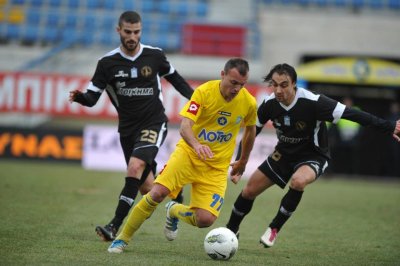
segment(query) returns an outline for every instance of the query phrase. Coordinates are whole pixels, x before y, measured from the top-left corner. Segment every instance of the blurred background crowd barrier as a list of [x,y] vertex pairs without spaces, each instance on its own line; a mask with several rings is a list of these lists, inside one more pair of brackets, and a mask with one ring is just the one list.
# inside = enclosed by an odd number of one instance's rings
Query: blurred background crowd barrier
[[[60,152],[67,150],[64,135],[55,131],[56,139],[46,137],[43,132],[58,127],[76,131],[73,135],[82,135],[87,124],[104,124],[115,126],[116,115],[107,97],[102,97],[96,107],[90,109],[68,104],[68,91],[77,88],[84,90],[94,70],[98,58],[119,45],[119,37],[115,30],[119,15],[126,10],[136,10],[142,15],[143,23],[142,43],[163,48],[171,62],[190,83],[194,87],[209,79],[218,79],[220,71],[227,58],[235,56],[243,57],[249,60],[251,73],[248,87],[259,103],[270,93],[262,83],[262,76],[275,64],[285,62],[297,67],[299,78],[298,85],[329,96],[341,101],[349,96],[357,108],[391,120],[399,119],[400,87],[400,0],[189,0],[0,0],[0,139],[2,144],[0,157],[22,159],[57,159],[54,154],[60,154],[50,147],[60,147]],[[338,127],[332,125],[330,131],[333,157],[329,174],[400,177],[400,146],[387,136],[368,128],[360,128],[350,143],[354,146],[350,153],[342,138],[340,130],[350,125]],[[185,102],[169,84],[163,81],[166,110],[172,128],[179,123],[178,112]],[[273,130],[269,124],[264,134],[273,135]],[[81,145],[82,151],[85,143],[76,140],[73,145]],[[72,161],[82,161],[75,156]],[[262,157],[261,151],[254,156]]]

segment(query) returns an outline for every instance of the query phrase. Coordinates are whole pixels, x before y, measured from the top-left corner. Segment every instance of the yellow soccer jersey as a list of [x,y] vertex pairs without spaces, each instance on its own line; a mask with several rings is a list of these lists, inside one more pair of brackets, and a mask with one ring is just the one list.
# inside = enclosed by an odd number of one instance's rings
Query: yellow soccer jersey
[[[235,148],[237,135],[242,125],[246,126],[255,125],[256,121],[257,104],[255,98],[248,92],[246,88],[242,88],[236,96],[228,103],[221,94],[219,88],[220,80],[213,80],[200,85],[194,92],[190,100],[183,108],[180,113],[183,117],[187,117],[195,122],[193,129],[194,134],[200,143],[209,146],[214,154],[214,158],[205,160],[215,168],[227,168],[231,160]],[[193,159],[198,159],[197,155],[189,145],[182,139],[177,144],[187,150]]]

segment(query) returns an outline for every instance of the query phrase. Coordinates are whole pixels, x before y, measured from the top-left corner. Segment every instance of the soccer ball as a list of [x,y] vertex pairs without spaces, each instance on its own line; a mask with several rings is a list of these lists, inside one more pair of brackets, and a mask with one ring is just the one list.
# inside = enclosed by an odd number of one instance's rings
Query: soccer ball
[[206,236],[204,242],[204,247],[205,251],[208,255],[210,257],[215,260],[228,260],[234,256],[238,249],[238,240],[236,236],[232,231],[225,227],[220,227],[211,230]]

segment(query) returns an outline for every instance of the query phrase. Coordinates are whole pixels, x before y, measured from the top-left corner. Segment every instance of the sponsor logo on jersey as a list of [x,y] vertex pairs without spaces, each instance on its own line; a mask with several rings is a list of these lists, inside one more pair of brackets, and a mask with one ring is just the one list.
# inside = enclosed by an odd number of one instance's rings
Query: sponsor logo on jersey
[[120,88],[117,90],[117,94],[119,95],[131,97],[132,96],[144,96],[153,95],[153,88]]
[[128,77],[128,73],[124,73],[124,71],[123,70],[119,70],[117,74],[113,75],[116,77]]
[[295,126],[298,131],[301,131],[305,130],[306,127],[306,123],[303,121],[299,121],[295,123]]
[[189,106],[187,110],[188,113],[192,113],[193,115],[197,115],[197,113],[199,109],[200,105],[195,102],[196,101],[191,101]]
[[137,78],[138,76],[137,68],[133,67],[131,70],[131,78]]
[[226,116],[231,116],[231,113],[230,112],[220,111],[219,110],[218,114]]
[[142,76],[147,77],[151,76],[152,72],[152,68],[149,66],[144,66],[141,70],[141,74]]
[[227,124],[227,118],[225,117],[218,117],[217,122],[219,125],[223,126]]
[[225,132],[221,131],[215,131],[217,132],[211,131],[207,132],[206,129],[202,129],[200,133],[198,134],[198,138],[208,142],[217,142],[221,143],[224,142],[228,142],[232,137],[232,133],[230,133],[226,134]]

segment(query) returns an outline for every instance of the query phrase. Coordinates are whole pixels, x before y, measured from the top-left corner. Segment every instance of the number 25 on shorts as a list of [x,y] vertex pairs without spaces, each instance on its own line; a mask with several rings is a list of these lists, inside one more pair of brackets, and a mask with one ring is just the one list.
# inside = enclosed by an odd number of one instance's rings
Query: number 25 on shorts
[[224,200],[224,198],[217,194],[213,194],[213,201],[210,205],[210,207],[214,208],[218,211],[220,210],[223,204]]

